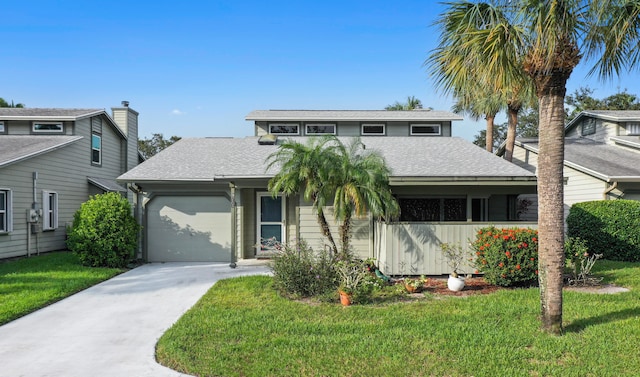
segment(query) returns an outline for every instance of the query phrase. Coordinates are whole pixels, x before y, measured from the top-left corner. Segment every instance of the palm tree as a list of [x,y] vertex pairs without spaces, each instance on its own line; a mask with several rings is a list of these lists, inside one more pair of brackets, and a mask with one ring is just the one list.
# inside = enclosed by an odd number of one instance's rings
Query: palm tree
[[351,226],[353,216],[362,217],[368,214],[374,217],[389,219],[399,213],[399,206],[389,187],[389,178],[390,172],[383,157],[374,151],[366,150],[360,138],[353,138],[347,146],[336,138],[333,152],[337,154],[339,163],[337,171],[334,201],[334,208],[336,219],[340,221],[341,257],[346,258],[350,255]]
[[633,68],[640,59],[640,3],[621,0],[553,0],[545,1],[529,0],[505,1],[475,4],[468,2],[448,3],[451,9],[467,8],[472,14],[474,9],[496,8],[502,11],[512,33],[510,41],[502,40],[489,32],[471,28],[466,30],[460,27],[466,22],[475,27],[476,23],[461,18],[457,31],[472,34],[456,40],[462,50],[477,51],[479,45],[483,54],[472,55],[480,62],[474,67],[476,75],[494,75],[502,71],[500,75],[509,76],[514,69],[526,73],[533,81],[539,106],[539,154],[538,183],[539,209],[539,276],[542,319],[542,328],[546,331],[557,334],[562,333],[562,297],[564,258],[563,242],[564,238],[563,177],[564,142],[564,97],[566,93],[566,82],[583,55],[596,60],[592,72],[598,72],[603,79],[620,73],[623,68]]
[[288,196],[302,193],[304,199],[312,202],[322,234],[326,237],[334,254],[339,252],[324,213],[324,209],[333,192],[332,176],[333,170],[336,165],[335,157],[327,151],[327,144],[334,139],[328,137],[310,138],[306,145],[292,140],[287,140],[280,145],[277,151],[271,154],[267,159],[268,169],[278,166],[279,172],[268,182],[268,189],[274,196],[280,193]]
[[[501,8],[488,3],[459,2],[449,4],[451,8],[435,23],[441,30],[439,46],[433,50],[425,63],[435,77],[437,86],[453,96],[467,108],[473,106],[478,109],[482,109],[487,121],[487,135],[492,135],[493,119],[498,111],[506,107],[509,123],[505,158],[511,162],[515,142],[518,114],[524,103],[528,105],[534,100],[531,79],[518,67],[517,62],[523,59],[518,54],[525,38],[520,30],[509,24],[508,14]],[[501,45],[500,54],[493,57],[492,65],[487,66],[486,49]],[[492,151],[493,140],[487,139],[487,150]]]
[[401,103],[397,101],[393,104],[385,107],[385,110],[391,111],[406,110],[422,109],[423,107],[421,100],[413,96],[407,96],[407,103]]
[[483,94],[478,94],[479,90],[483,92],[485,90],[478,85],[469,90],[464,90],[463,92],[453,95],[457,100],[451,109],[456,113],[464,112],[470,115],[476,122],[480,117],[484,117],[486,124],[485,149],[493,154],[494,145],[493,134],[494,136],[495,118],[497,114],[503,106],[501,99],[496,96]]

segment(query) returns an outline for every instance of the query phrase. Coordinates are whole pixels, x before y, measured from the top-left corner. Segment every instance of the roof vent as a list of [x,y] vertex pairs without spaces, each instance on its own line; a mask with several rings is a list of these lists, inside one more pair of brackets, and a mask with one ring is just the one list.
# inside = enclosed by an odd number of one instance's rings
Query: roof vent
[[277,142],[277,135],[269,134],[261,136],[258,140],[258,144],[261,145],[275,145]]
[[129,107],[129,101],[121,101],[122,106],[125,107]]

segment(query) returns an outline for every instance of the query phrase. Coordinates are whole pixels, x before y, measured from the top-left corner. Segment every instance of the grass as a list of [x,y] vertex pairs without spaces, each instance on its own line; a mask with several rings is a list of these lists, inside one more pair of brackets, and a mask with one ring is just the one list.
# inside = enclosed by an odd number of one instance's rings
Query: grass
[[640,343],[640,264],[600,261],[593,270],[607,281],[632,288],[630,292],[613,295],[600,295],[566,291],[564,297],[564,324],[567,332],[562,336],[547,335],[539,330],[539,290],[535,288],[503,290],[491,294],[465,297],[428,297],[419,301],[342,307],[338,304],[312,304],[287,300],[278,296],[271,287],[271,278],[264,276],[244,277],[220,281],[162,337],[157,345],[156,356],[162,364],[185,373],[201,376],[486,376],[636,376],[640,367],[640,355],[635,347]]
[[4,324],[71,295],[114,276],[122,272],[124,270],[109,268],[95,268],[82,266],[76,256],[69,252],[55,252],[27,258],[0,262],[0,325]]

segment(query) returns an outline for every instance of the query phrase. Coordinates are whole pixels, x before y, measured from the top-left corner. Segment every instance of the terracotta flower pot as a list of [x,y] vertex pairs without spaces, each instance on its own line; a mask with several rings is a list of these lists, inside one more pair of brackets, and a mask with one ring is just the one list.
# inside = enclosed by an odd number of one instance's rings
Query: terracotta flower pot
[[343,291],[339,291],[340,299],[340,301],[343,306],[347,306],[351,305],[352,301],[352,295]]

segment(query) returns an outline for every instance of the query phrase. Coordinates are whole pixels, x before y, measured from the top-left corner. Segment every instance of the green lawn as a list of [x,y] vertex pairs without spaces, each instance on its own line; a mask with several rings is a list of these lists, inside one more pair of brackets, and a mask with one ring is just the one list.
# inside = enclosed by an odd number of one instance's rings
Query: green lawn
[[237,278],[219,282],[161,338],[157,346],[157,358],[163,364],[179,371],[198,376],[498,376],[637,376],[640,369],[640,354],[636,346],[640,343],[640,264],[599,261],[594,270],[607,281],[631,288],[630,292],[613,295],[566,292],[564,303],[565,336],[546,335],[539,330],[539,292],[537,288],[502,290],[489,295],[465,297],[429,297],[416,302],[397,302],[373,305],[342,307],[338,304],[313,304],[289,301],[278,296],[271,287],[271,278],[263,276]]
[[123,272],[121,269],[83,267],[75,255],[69,252],[55,252],[23,259],[0,262],[0,325],[27,314]]

